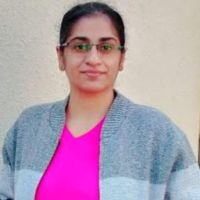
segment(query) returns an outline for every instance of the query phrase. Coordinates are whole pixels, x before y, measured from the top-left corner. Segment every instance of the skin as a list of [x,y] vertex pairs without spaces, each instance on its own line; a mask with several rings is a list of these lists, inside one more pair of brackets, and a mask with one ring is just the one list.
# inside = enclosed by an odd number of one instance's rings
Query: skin
[[[114,84],[118,74],[122,69],[125,54],[118,51],[112,56],[102,57],[94,46],[91,51],[84,56],[75,55],[68,48],[64,48],[64,52],[57,48],[58,59],[60,70],[65,72],[68,78],[70,86],[70,99],[66,115],[67,115],[67,124],[73,134],[77,136],[81,135],[95,125],[105,115],[113,100],[113,92]],[[120,43],[117,32],[114,27],[109,17],[103,14],[98,13],[93,15],[83,17],[76,22],[73,27],[67,42],[79,38],[90,42],[94,44],[97,44],[103,40],[105,40],[119,45]]]

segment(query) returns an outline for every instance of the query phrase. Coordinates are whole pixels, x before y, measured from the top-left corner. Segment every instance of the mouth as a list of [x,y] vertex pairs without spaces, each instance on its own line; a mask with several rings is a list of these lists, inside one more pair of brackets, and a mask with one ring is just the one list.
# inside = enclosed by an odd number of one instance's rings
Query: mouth
[[86,71],[82,71],[80,72],[88,76],[89,77],[98,77],[106,73],[106,72],[94,70],[84,70]]

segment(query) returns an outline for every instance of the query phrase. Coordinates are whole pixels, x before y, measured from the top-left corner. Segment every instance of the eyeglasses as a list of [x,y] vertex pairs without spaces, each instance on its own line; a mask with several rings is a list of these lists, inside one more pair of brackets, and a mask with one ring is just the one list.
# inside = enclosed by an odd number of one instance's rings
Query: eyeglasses
[[59,47],[61,48],[66,47],[73,52],[79,54],[85,54],[91,51],[92,47],[95,46],[98,51],[101,55],[110,55],[114,54],[118,51],[124,51],[124,46],[119,45],[107,42],[103,42],[98,44],[94,44],[87,42],[70,41],[70,42],[65,43],[60,45]]

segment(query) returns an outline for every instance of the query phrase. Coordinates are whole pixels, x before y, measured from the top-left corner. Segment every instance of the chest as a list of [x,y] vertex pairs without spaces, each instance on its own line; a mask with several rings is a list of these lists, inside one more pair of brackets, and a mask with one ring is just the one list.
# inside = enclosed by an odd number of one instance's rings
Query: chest
[[[151,193],[155,195],[158,191],[157,190],[161,191],[160,196],[164,194],[165,185],[161,184],[154,188],[151,183],[158,181],[153,179],[153,177],[159,177],[160,170],[158,166],[154,166],[152,160],[154,160],[153,155],[154,150],[152,145],[153,139],[150,137],[141,142],[141,134],[135,133],[133,129],[127,130],[128,126],[122,126],[117,129],[109,129],[109,127],[103,127],[101,136],[99,139],[99,162],[98,160],[99,168],[98,173],[99,177],[98,181],[99,187],[100,200],[119,200],[123,199],[128,200],[132,200],[134,195],[136,200],[141,199],[141,194],[143,195],[142,199],[147,200],[151,199],[148,188],[152,188]],[[43,139],[38,140],[38,136],[33,138],[29,146],[25,145],[20,148],[18,155],[18,168],[16,171],[16,183],[15,188],[17,200],[28,200],[34,199],[35,192],[39,183],[47,168],[59,144],[57,137],[52,137],[53,132],[49,130],[45,130],[41,128],[37,134],[43,134],[47,136]],[[162,178],[163,184],[167,178],[167,176]],[[130,131],[132,131],[132,137],[130,137]],[[26,188],[26,192],[22,192]],[[27,156],[28,154],[32,156]]]

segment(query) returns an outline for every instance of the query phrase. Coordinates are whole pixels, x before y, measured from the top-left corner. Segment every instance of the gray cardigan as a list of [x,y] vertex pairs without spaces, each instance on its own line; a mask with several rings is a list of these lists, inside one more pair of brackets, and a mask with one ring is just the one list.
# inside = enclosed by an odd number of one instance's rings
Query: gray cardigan
[[[156,109],[133,103],[122,95],[118,93],[107,115],[102,131],[100,142],[100,159],[99,182],[100,200],[200,200],[200,171],[187,140],[182,132],[163,114]],[[3,159],[4,166],[0,173],[0,200],[34,200],[35,193],[39,182],[53,155],[59,143],[59,137],[65,121],[65,107],[67,100],[57,102],[43,105],[34,106],[25,110],[19,117],[8,133],[4,143],[3,152]]]

